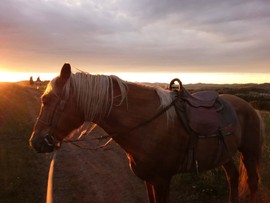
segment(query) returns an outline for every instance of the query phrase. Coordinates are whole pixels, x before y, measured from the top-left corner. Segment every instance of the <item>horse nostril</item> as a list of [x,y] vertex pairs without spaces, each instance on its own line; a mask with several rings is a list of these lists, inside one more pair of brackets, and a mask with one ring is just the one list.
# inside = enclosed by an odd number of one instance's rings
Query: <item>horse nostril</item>
[[46,137],[42,136],[33,133],[29,141],[31,148],[32,148],[36,151],[40,153],[44,153],[51,152],[53,151],[55,147],[54,145],[54,141],[51,135],[50,137],[49,134],[46,134]]
[[47,145],[51,147],[55,145],[55,141],[54,137],[49,135],[50,134],[46,134],[45,139],[44,137],[44,141],[45,141]]

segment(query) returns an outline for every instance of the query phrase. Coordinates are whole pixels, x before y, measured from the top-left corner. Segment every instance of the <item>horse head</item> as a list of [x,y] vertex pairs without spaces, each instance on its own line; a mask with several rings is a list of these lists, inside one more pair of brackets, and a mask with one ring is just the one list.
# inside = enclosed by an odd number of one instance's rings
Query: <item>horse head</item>
[[47,88],[41,98],[41,103],[42,101],[40,112],[34,127],[31,137],[29,141],[31,146],[38,152],[44,153],[51,152],[55,149],[59,147],[63,139],[73,130],[79,127],[83,122],[83,117],[75,101],[74,97],[70,94],[70,90],[68,86],[70,85],[70,78],[72,74],[70,65],[66,63],[63,66],[60,75],[54,79],[48,84]]

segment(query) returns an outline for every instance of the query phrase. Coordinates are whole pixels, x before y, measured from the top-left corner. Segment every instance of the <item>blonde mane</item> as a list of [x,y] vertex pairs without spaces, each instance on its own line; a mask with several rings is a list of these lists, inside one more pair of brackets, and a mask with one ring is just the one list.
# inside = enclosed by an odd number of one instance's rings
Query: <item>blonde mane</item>
[[76,97],[78,105],[84,109],[85,115],[85,120],[92,121],[95,117],[99,117],[97,119],[103,118],[104,116],[108,116],[112,108],[114,92],[113,91],[113,78],[117,83],[121,92],[121,104],[127,96],[127,85],[121,79],[116,76],[94,75],[87,74],[83,73],[77,73],[72,75],[71,79],[74,87],[73,87],[76,91]]
[[[113,89],[113,81],[114,79],[117,83],[121,92],[121,100],[119,104],[120,106],[127,97],[128,88],[126,82],[117,77],[113,75],[109,76],[103,75],[92,75],[87,73],[81,72],[77,72],[79,73],[72,74],[66,83],[62,92],[62,96],[66,101],[69,97],[70,91],[72,91],[76,99],[78,105],[82,108],[84,113],[85,121],[93,121],[93,119],[100,119],[108,116],[111,111],[113,104],[113,98],[114,94]],[[164,108],[171,103],[173,99],[172,92],[159,87],[150,87],[155,89],[160,101],[160,109]],[[170,108],[170,109],[166,111],[167,119],[168,123],[174,120],[176,114],[174,108]],[[49,91],[53,91],[57,95],[55,88],[54,88],[57,78],[56,76],[49,84],[44,94],[48,93]]]

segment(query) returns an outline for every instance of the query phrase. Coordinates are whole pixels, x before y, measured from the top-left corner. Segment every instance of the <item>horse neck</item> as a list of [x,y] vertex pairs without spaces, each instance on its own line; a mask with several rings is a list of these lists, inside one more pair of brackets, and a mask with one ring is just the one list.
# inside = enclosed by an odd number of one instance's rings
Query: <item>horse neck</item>
[[[126,100],[119,106],[116,104],[120,104],[119,103],[118,99],[115,99],[111,112],[109,116],[98,123],[108,134],[125,134],[133,128],[137,126],[141,123],[147,120],[157,113],[160,103],[159,98],[154,88],[140,85],[133,83],[127,83],[128,87],[128,92]],[[119,91],[116,86],[114,89],[115,97]]]
[[[152,154],[155,153],[158,148],[162,149],[164,153],[171,150],[162,147],[167,139],[169,134],[171,143],[169,148],[179,146],[179,137],[174,135],[180,131],[175,130],[177,125],[170,123],[168,127],[166,112],[145,125],[139,125],[147,121],[160,112],[160,104],[161,104],[158,91],[154,88],[147,87],[134,84],[128,83],[127,105],[124,101],[119,107],[114,105],[109,116],[97,124],[103,128],[107,133],[112,135],[112,137],[128,155],[129,159],[138,163],[144,163],[145,160],[159,159],[161,156],[152,157]],[[184,146],[187,142],[182,142]],[[118,104],[117,100],[116,104]]]

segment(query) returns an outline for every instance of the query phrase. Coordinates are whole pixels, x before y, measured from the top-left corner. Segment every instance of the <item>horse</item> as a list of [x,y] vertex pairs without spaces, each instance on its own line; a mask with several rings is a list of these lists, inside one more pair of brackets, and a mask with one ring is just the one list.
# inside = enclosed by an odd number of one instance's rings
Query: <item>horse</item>
[[[63,140],[67,135],[86,121],[95,123],[104,129],[108,134],[126,153],[130,168],[136,176],[144,181],[149,203],[165,203],[169,201],[169,188],[172,177],[177,173],[200,172],[222,166],[227,177],[229,188],[229,202],[236,203],[240,201],[242,190],[246,193],[249,189],[249,202],[262,202],[259,188],[260,178],[260,160],[262,155],[263,135],[263,127],[262,120],[258,112],[244,100],[236,96],[225,94],[218,96],[230,104],[235,111],[236,121],[232,133],[223,137],[224,144],[219,144],[221,140],[216,137],[197,138],[193,150],[195,158],[188,159],[191,142],[191,134],[179,117],[173,104],[175,92],[164,88],[147,86],[122,80],[116,76],[94,75],[84,72],[72,73],[70,64],[64,63],[59,76],[51,80],[41,98],[41,109],[29,141],[32,148],[41,153],[51,152],[60,147]],[[233,158],[238,150],[241,154],[239,171]]]

